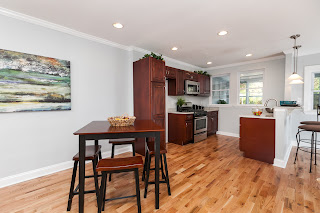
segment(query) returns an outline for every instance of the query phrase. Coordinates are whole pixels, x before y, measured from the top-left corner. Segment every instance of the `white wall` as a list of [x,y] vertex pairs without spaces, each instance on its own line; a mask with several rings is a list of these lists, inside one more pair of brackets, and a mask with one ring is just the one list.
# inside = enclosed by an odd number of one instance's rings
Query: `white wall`
[[216,75],[230,73],[230,96],[229,94],[230,106],[223,106],[219,108],[219,122],[218,127],[220,132],[231,133],[237,135],[239,134],[239,115],[244,114],[250,114],[252,107],[242,106],[238,106],[238,73],[240,72],[253,70],[260,69],[264,69],[264,80],[263,99],[263,103],[269,98],[274,98],[279,101],[284,99],[284,92],[285,58],[279,59],[249,64],[218,69],[207,71],[212,75]]
[[[130,112],[129,106],[131,106],[128,84],[130,79],[126,77],[132,75],[130,68],[128,51],[112,47],[80,38],[0,15],[1,32],[0,37],[0,48],[10,50],[52,57],[71,61],[71,79],[72,111],[34,112],[0,113],[0,142],[1,146],[0,153],[0,178],[52,165],[71,160],[73,155],[78,151],[78,138],[72,133],[93,120],[102,120],[110,116]],[[104,151],[110,147],[104,146]]]

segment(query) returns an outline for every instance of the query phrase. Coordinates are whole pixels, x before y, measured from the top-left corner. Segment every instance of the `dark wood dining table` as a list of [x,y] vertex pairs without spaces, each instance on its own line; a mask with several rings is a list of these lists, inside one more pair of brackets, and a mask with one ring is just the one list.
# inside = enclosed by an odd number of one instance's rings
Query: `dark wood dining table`
[[79,212],[82,213],[84,212],[84,198],[85,176],[85,160],[86,140],[95,140],[96,144],[100,139],[107,139],[130,138],[145,138],[147,141],[147,138],[154,138],[155,142],[154,144],[156,153],[155,156],[155,208],[159,210],[159,172],[160,150],[160,133],[166,130],[150,120],[136,120],[132,126],[111,126],[108,121],[94,121],[88,124],[74,133],[74,135],[79,135]]

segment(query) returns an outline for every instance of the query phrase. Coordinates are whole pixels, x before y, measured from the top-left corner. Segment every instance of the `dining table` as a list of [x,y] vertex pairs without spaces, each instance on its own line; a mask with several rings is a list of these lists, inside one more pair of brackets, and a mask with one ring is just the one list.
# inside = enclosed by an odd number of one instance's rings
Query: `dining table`
[[166,130],[161,127],[151,120],[136,120],[133,125],[129,126],[111,126],[108,121],[104,120],[105,121],[93,121],[88,124],[74,133],[74,135],[79,135],[79,212],[82,213],[84,212],[85,171],[85,161],[86,141],[90,140],[90,141],[94,140],[97,145],[99,140],[106,139],[134,138],[145,138],[146,141],[149,138],[154,138],[155,160],[155,209],[159,209],[159,173],[160,151],[160,133]]

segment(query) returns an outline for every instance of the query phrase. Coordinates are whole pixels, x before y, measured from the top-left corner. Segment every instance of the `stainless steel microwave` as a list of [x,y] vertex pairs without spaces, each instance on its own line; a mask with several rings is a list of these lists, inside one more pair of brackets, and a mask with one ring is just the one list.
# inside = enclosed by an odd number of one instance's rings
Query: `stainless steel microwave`
[[190,95],[196,95],[200,94],[200,83],[198,82],[187,80],[185,82],[185,94]]

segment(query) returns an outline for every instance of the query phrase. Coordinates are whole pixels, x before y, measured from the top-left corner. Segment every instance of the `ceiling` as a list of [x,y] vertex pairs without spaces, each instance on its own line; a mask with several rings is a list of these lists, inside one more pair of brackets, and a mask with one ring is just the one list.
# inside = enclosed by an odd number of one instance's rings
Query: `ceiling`
[[[112,1],[92,0],[88,1],[80,0],[57,0],[53,1],[35,0],[0,0],[1,7],[48,21],[85,33],[125,45],[138,47],[159,53],[172,58],[204,68],[236,63],[278,55],[292,47],[294,42],[288,38],[294,34],[302,34],[297,43],[303,45],[299,52],[306,54],[320,52],[320,0],[314,0],[200,0],[164,0],[160,1],[140,0],[122,0]],[[111,25],[117,21],[124,25],[124,29],[116,29]],[[217,32],[224,30],[230,32],[225,36],[218,36]],[[170,50],[174,46],[179,47],[177,51]],[[253,57],[244,57],[248,53],[252,53]],[[207,61],[212,61],[212,65],[206,65]]]

